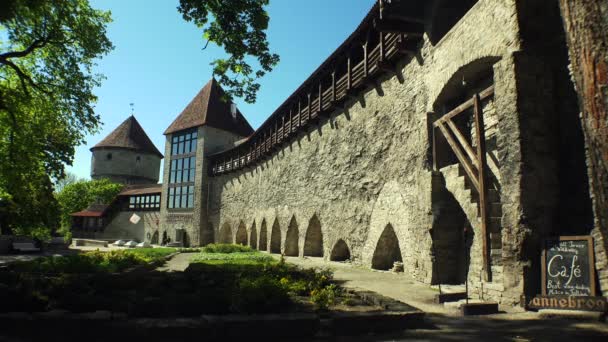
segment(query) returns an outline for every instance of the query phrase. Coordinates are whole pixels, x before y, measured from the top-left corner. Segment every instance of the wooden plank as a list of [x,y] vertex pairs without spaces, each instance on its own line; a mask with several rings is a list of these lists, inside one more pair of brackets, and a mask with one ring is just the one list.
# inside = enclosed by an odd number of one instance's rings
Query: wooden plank
[[[469,99],[451,111],[446,114],[441,118],[435,122],[436,126],[440,121],[444,121],[453,117],[461,113],[474,105],[473,99]],[[478,94],[480,101],[484,100],[494,94],[494,84],[484,90]]]
[[350,89],[352,85],[352,74],[351,65],[351,56],[349,55],[347,59],[347,89]]
[[487,190],[486,183],[486,159],[485,136],[485,128],[483,119],[483,115],[481,107],[481,100],[479,94],[475,94],[473,98],[474,106],[474,114],[477,144],[477,151],[479,167],[478,171],[478,183],[479,185],[478,190],[480,203],[481,221],[482,244],[484,276],[486,281],[491,281],[491,269],[488,242],[488,232],[487,234],[488,216]]
[[469,177],[471,182],[478,191],[479,188],[478,179],[477,175],[473,171],[472,167],[464,155],[451,136],[451,135],[442,122],[437,127],[441,130],[448,143],[451,147]]
[[465,151],[476,168],[479,169],[479,165],[477,156],[468,142],[458,128],[451,119],[446,120],[446,122],[451,129],[458,141]]
[[334,70],[331,75],[332,75],[332,97],[331,101],[334,102],[336,101],[336,83],[335,70]]
[[323,82],[319,81],[318,92],[319,92],[318,97],[318,111],[319,113],[323,111],[323,98],[322,83]]
[[383,32],[380,31],[379,34],[379,61],[384,61],[385,57],[385,47],[384,36]]
[[363,46],[363,54],[364,52],[363,61],[363,67],[364,71],[363,76],[365,79],[368,75],[368,56],[367,49],[368,45],[368,41],[367,39],[365,43]]

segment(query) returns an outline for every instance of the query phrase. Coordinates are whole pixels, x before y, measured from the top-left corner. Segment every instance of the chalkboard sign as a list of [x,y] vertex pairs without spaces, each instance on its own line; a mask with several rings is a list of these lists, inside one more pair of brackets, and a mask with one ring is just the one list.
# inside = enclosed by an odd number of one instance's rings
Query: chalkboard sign
[[545,240],[542,257],[542,295],[547,296],[595,296],[595,279],[593,245],[592,237],[588,236],[562,236],[557,238]]

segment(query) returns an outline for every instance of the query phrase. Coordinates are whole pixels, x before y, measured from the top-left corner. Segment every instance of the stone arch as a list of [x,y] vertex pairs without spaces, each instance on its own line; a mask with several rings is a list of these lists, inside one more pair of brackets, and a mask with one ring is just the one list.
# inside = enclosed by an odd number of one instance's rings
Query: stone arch
[[167,232],[165,231],[163,231],[161,244],[164,245],[166,245],[169,241],[169,237],[168,239]]
[[[492,66],[502,58],[496,56],[487,56],[475,59],[459,67],[449,78],[442,87],[435,99],[433,103],[433,110],[440,113],[448,102],[454,102],[460,104],[463,100],[462,96],[468,96],[467,92],[474,88],[484,88],[492,84],[494,74]],[[446,108],[447,111],[453,108]],[[462,83],[464,79],[465,84]]]
[[278,219],[275,219],[273,225],[272,225],[270,241],[270,252],[273,253],[281,253],[281,230],[278,221]]
[[367,237],[361,253],[361,263],[371,268],[374,254],[380,238],[389,223],[399,240],[399,246],[404,263],[404,271],[420,280],[430,282],[431,266],[430,250],[432,242],[428,233],[428,228],[431,224],[431,217],[427,215],[420,215],[420,213],[429,213],[431,209],[431,191],[424,191],[431,188],[431,176],[421,175],[417,179],[402,185],[395,180],[385,183],[373,206]]
[[268,249],[268,241],[267,224],[265,219],[263,219],[261,225],[260,229],[259,238],[258,249],[263,251],[267,251]]
[[308,256],[323,257],[323,236],[321,228],[321,224],[316,214],[309,220],[309,224],[306,233],[304,244],[304,250],[303,252],[304,256]]
[[254,220],[250,230],[249,245],[251,248],[256,249],[258,248],[257,233],[256,224],[255,220]]
[[235,238],[235,242],[236,244],[247,245],[247,230],[245,225],[243,221],[240,221],[239,226],[238,226]]
[[372,268],[380,270],[390,270],[393,266],[394,262],[402,262],[401,250],[399,246],[399,242],[392,225],[389,222],[386,226],[377,243],[372,260]]
[[347,244],[346,243],[343,239],[339,239],[335,244],[331,252],[330,256],[330,260],[333,261],[345,261],[350,259],[351,258],[350,249],[349,249]]
[[232,230],[228,222],[225,222],[220,229],[219,238],[218,242],[221,243],[231,243],[233,242],[232,235]]
[[155,231],[152,235],[152,237],[150,243],[153,244],[158,244],[159,242],[159,235],[158,231]]
[[284,254],[287,256],[299,256],[299,231],[297,222],[294,215],[293,216],[288,227],[285,240],[285,249]]

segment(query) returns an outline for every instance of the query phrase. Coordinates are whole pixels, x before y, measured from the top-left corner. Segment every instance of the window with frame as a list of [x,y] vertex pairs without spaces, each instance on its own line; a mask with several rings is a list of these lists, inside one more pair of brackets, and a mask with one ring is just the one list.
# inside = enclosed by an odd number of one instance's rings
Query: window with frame
[[185,208],[194,208],[194,185],[187,185],[185,186],[170,187],[168,197],[168,209]]
[[194,182],[195,178],[196,159],[193,155],[189,157],[179,158],[171,160],[170,171],[170,177],[169,182],[170,184],[179,183],[187,183]]
[[150,195],[138,195],[129,197],[129,207],[128,205],[129,210],[156,210],[160,209],[160,194],[152,194]]
[[194,189],[196,165],[196,159],[197,129],[191,129],[174,134],[171,138],[171,156],[169,176],[169,183],[167,208],[172,209],[189,209],[194,207]]
[[192,129],[194,130],[189,130],[172,135],[171,150],[171,155],[181,155],[188,154],[196,152],[197,136],[197,129]]

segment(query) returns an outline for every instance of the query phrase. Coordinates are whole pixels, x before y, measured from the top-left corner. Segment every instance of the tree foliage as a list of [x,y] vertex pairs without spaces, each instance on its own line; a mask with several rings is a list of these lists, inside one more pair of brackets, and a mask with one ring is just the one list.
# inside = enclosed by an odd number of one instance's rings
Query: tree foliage
[[[217,59],[212,62],[214,75],[218,78],[219,83],[225,86],[228,95],[244,98],[247,103],[254,103],[260,86],[257,80],[273,69],[279,61],[279,55],[270,52],[266,34],[269,22],[269,17],[264,8],[270,0],[180,0],[179,10],[185,20],[194,22],[199,28],[203,28],[203,36],[207,43],[212,42],[223,48],[229,56],[225,59]],[[256,58],[259,67],[252,66],[249,61],[252,58]]]
[[63,179],[64,167],[72,163],[76,146],[84,142],[85,135],[96,131],[100,123],[99,117],[94,111],[93,105],[96,99],[92,89],[100,84],[102,76],[94,74],[92,69],[96,60],[114,48],[106,36],[106,26],[110,21],[110,13],[92,9],[87,0],[5,0],[0,7],[0,28],[3,32],[0,36],[0,188],[11,196],[8,224],[23,231],[42,225],[52,224],[43,215],[51,207],[55,207],[51,179]]
[[60,207],[61,215],[61,232],[65,234],[70,231],[71,219],[70,214],[76,212],[84,210],[91,204],[96,202],[105,204],[109,204],[123,188],[123,185],[114,183],[107,179],[83,181],[82,180],[66,185],[61,191],[56,193],[55,196]]

